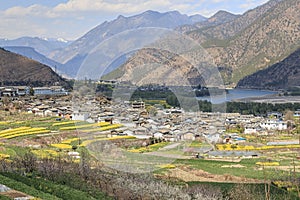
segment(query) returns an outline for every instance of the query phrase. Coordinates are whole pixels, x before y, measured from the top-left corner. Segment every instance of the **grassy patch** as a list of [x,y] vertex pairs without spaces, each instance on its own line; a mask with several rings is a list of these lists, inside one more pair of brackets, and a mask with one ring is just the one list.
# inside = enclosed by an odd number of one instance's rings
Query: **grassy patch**
[[138,153],[151,152],[159,150],[159,149],[164,147],[168,145],[169,144],[171,143],[168,142],[160,142],[162,143],[158,143],[150,145],[146,147],[142,147],[134,149],[127,150],[130,152],[134,153]]
[[12,199],[5,196],[0,194],[0,200],[10,200]]
[[259,166],[256,165],[256,161],[257,162],[261,161],[258,159],[245,159],[238,163],[244,166],[243,168],[225,168],[221,166],[226,165],[234,165],[237,163],[235,162],[216,161],[210,160],[186,160],[180,159],[175,162],[175,164],[182,164],[190,166],[193,168],[203,170],[213,174],[228,174],[241,177],[259,179],[261,180],[265,178],[269,179],[280,178],[280,176],[286,176],[286,172],[280,171],[276,171],[272,169],[267,169],[261,170]]
[[190,147],[199,148],[204,146],[205,145],[201,142],[197,141],[192,141],[192,143],[188,146]]
[[[102,193],[98,193],[98,194],[94,196],[90,194],[87,192],[75,189],[66,185],[62,185],[49,181],[45,180],[41,178],[31,178],[10,173],[2,173],[4,176],[14,180],[25,184],[37,190],[42,191],[42,192],[51,194],[53,200],[54,199],[65,199],[80,200],[101,199],[107,199],[105,195]],[[54,198],[57,197],[59,198]]]
[[19,190],[17,191],[23,192],[29,195],[40,198],[46,200],[56,200],[61,199],[57,197],[47,193],[40,191],[39,190],[27,185],[23,183],[5,176],[1,175],[0,176],[0,183],[6,185],[6,186],[12,188],[10,189]]

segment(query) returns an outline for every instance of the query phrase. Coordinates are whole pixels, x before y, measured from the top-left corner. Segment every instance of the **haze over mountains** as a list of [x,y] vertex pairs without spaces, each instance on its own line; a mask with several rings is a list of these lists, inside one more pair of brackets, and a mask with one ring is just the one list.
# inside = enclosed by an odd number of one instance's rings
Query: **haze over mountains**
[[90,52],[96,47],[104,40],[112,36],[122,32],[128,30],[145,27],[151,27],[168,28],[172,29],[181,25],[188,24],[192,24],[197,22],[206,20],[206,18],[200,15],[187,16],[176,11],[161,13],[154,11],[146,11],[144,13],[130,17],[125,17],[120,15],[118,18],[112,21],[103,23],[93,29],[67,47],[62,50],[56,51],[49,57],[61,63],[65,64],[65,70],[70,76],[75,76],[82,62],[86,57],[89,52]]
[[[117,19],[103,23],[88,32],[80,38],[71,43],[61,41],[56,43],[35,38],[26,38],[13,41],[8,41],[0,40],[0,46],[25,46],[27,45],[35,49],[30,49],[15,47],[9,47],[9,50],[37,60],[52,67],[56,66],[62,72],[74,78],[81,64],[89,53],[103,41],[112,36],[127,30],[145,27],[156,27],[173,29],[187,35],[197,41],[211,55],[223,77],[225,85],[230,86],[235,86],[239,80],[256,72],[271,67],[267,70],[275,70],[270,66],[283,60],[297,50],[300,46],[300,0],[271,0],[265,4],[248,11],[241,15],[235,15],[226,11],[220,11],[208,19],[200,15],[188,16],[175,11],[165,13],[161,13],[154,11],[149,11],[130,17],[119,16]],[[129,57],[124,56],[111,70],[126,62]],[[142,51],[137,54],[139,58],[151,57],[151,55],[146,55],[148,51]],[[251,84],[254,79],[247,79],[247,85]],[[287,87],[290,83],[289,81],[286,85],[281,85],[278,87]],[[48,59],[38,54],[39,52],[48,57]],[[133,54],[131,59],[138,63]],[[118,77],[109,76],[113,79]],[[187,75],[192,73],[184,72]],[[23,41],[28,39],[28,43]],[[131,66],[130,70],[135,70]],[[120,67],[127,68],[124,65]]]
[[44,55],[47,56],[54,50],[63,48],[70,44],[70,41],[65,40],[61,38],[56,39],[52,39],[33,37],[23,37],[16,39],[12,40],[4,39],[0,39],[0,45],[1,47],[8,46],[14,46],[31,47],[35,49],[35,51],[39,52],[39,53]]

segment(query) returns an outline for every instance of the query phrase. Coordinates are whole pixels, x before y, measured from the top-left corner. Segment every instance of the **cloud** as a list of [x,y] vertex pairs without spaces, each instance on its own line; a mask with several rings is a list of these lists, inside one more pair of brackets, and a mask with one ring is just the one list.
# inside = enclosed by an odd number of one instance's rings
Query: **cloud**
[[6,17],[17,17],[34,16],[41,16],[45,15],[48,11],[49,10],[45,7],[38,5],[31,5],[33,6],[25,7],[14,7],[10,8],[3,12]]
[[267,0],[246,0],[245,3],[241,4],[239,7],[244,10],[247,10],[257,6],[257,5],[261,5],[269,1]]
[[129,16],[143,12],[147,10],[154,10],[164,12],[172,10],[176,10],[184,14],[192,15],[193,14],[201,14],[208,17],[221,9],[225,9],[232,12],[240,13],[246,9],[252,8],[268,0],[129,0],[69,0],[62,3],[56,3],[51,6],[43,1],[36,1],[38,4],[23,7],[19,6],[12,7],[0,12],[0,37],[20,37],[26,35],[31,36],[54,37],[58,36],[73,39],[83,34],[92,28],[106,20],[111,20],[115,18],[119,15]]
[[224,2],[228,2],[228,0],[212,0],[213,3],[219,3]]
[[53,10],[56,12],[82,12],[99,11],[117,13],[129,13],[127,14],[139,12],[146,10],[153,9],[163,9],[171,6],[174,3],[170,1],[172,0],[167,0],[163,1],[159,0],[143,0],[123,1],[121,0],[119,1],[97,0],[71,0],[66,3],[62,3],[56,6]]
[[3,14],[6,17],[20,17],[31,16],[40,17],[44,17],[51,18],[60,16],[58,15],[57,15],[53,12],[51,8],[44,6],[36,4],[35,4],[28,7],[21,7],[15,6],[17,7],[12,7],[4,11]]
[[24,18],[21,20],[16,20],[13,18],[5,18],[0,20],[0,31],[1,35],[0,36],[3,38],[16,38],[21,36],[20,33],[24,36],[30,36],[28,35],[35,36],[40,36],[45,35],[48,31],[46,27],[44,27],[32,22],[32,20],[25,18]]

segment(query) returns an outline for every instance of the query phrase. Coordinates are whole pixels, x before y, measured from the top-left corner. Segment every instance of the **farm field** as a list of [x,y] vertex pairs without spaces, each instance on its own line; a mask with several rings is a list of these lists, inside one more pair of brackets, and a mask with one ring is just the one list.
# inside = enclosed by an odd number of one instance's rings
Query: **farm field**
[[[98,166],[97,162],[105,161],[107,166],[118,164],[124,165],[129,162],[131,167],[139,167],[139,162],[143,162],[146,167],[147,163],[156,169],[152,175],[164,180],[172,179],[177,184],[185,183],[201,185],[228,184],[229,186],[223,192],[228,193],[243,184],[248,187],[249,183],[258,187],[271,184],[274,199],[281,199],[275,195],[276,191],[289,199],[297,199],[296,179],[300,176],[300,160],[296,159],[299,154],[299,145],[266,145],[268,138],[256,145],[254,143],[234,145],[222,144],[215,145],[215,150],[223,153],[230,152],[230,156],[212,157],[205,153],[201,153],[201,158],[196,158],[193,150],[211,148],[211,144],[199,141],[183,143],[176,143],[153,140],[145,146],[145,140],[136,138],[132,136],[109,135],[111,130],[115,130],[123,126],[119,124],[111,124],[106,122],[90,123],[80,121],[60,120],[49,118],[34,118],[28,121],[1,121],[0,126],[0,160],[2,164],[0,168],[0,183],[22,193],[42,199],[63,199],[67,196],[75,194],[72,199],[98,199],[100,194],[101,199],[109,199],[110,192],[90,194],[89,190],[81,188],[75,184],[64,185],[61,181],[56,182],[44,176],[41,170],[33,166],[33,171],[25,172],[26,176],[5,172],[6,168],[14,167],[8,163],[19,163],[18,159],[26,158],[28,160],[48,162],[65,162],[69,165],[77,165],[80,170],[87,154],[92,165]],[[98,144],[111,144],[123,151],[123,159],[119,159],[119,156],[111,155],[114,160],[96,157],[93,147]],[[233,152],[257,151],[261,156],[254,158],[246,158]],[[276,140],[296,139],[295,135],[277,135]],[[8,197],[0,193],[0,200]],[[59,193],[62,189],[66,193]],[[150,159],[150,163],[145,158]],[[80,183],[81,178],[77,178]]]

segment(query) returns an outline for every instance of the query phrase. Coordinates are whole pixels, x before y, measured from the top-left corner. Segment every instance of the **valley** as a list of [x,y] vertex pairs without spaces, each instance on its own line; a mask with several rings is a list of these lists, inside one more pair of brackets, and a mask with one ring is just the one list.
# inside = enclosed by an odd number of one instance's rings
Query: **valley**
[[261,200],[300,200],[300,64],[300,0],[245,1],[186,1],[178,2],[134,1],[117,1],[59,0],[35,2],[31,1],[3,3],[0,7],[0,34],[4,39],[0,39],[0,199],[6,200],[33,199],[70,199],[74,200],[95,199],[129,199],[238,200],[242,199]]

